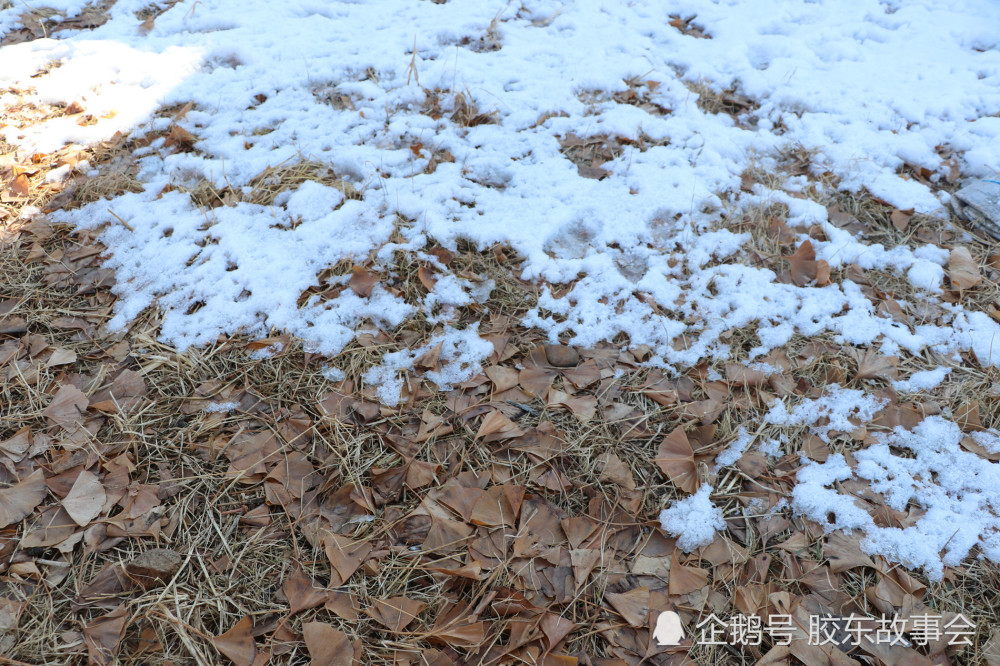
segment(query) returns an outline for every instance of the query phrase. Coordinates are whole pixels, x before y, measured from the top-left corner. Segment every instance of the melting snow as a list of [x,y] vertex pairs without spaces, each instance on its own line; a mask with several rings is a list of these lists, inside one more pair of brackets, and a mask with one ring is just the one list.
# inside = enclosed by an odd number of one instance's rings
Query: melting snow
[[[493,348],[473,329],[455,330],[449,313],[482,298],[485,286],[448,276],[416,307],[379,284],[363,299],[347,288],[333,300],[296,303],[325,268],[374,256],[389,271],[394,251],[421,252],[431,240],[454,250],[458,241],[510,244],[523,258],[522,278],[573,285],[560,299],[545,289],[526,323],[585,346],[623,334],[653,350],[652,364],[681,368],[730,355],[722,333],[756,323],[760,341],[754,359],[800,334],[829,333],[839,342],[945,355],[971,350],[982,365],[997,364],[1000,328],[988,316],[939,301],[948,250],[929,246],[887,248],[867,243],[829,222],[825,208],[799,197],[806,179],[789,179],[782,192],[757,184],[741,195],[741,175],[751,166],[776,174],[790,149],[812,149],[815,175],[828,171],[849,191],[865,188],[896,207],[939,216],[948,198],[901,174],[908,164],[943,178],[950,168],[938,147],[953,150],[967,176],[991,176],[1000,165],[1000,51],[996,50],[1000,5],[984,0],[814,2],[775,0],[762,12],[759,2],[550,0],[463,3],[183,0],[168,8],[145,33],[134,15],[148,0],[118,0],[103,27],[0,48],[0,83],[38,103],[81,104],[98,122],[84,127],[59,116],[31,128],[3,127],[0,136],[27,154],[111,138],[115,132],[166,130],[173,121],[197,138],[193,152],[171,152],[160,138],[141,152],[138,177],[145,189],[53,216],[85,228],[110,223],[102,236],[117,276],[116,328],[155,302],[165,311],[161,336],[179,348],[212,342],[222,333],[286,330],[320,353],[334,355],[354,338],[362,321],[392,329],[421,310],[445,329],[424,348],[388,354],[365,378],[389,405],[399,399],[402,371],[439,343],[444,368],[427,376],[444,387],[467,379]],[[989,558],[1000,556],[992,521],[994,466],[958,449],[954,426],[932,419],[918,432],[861,454],[855,472],[837,457],[805,469],[794,501],[799,510],[820,515],[825,500],[838,503],[837,524],[867,530],[869,546],[933,571],[978,544]],[[918,299],[949,312],[945,324],[908,327],[882,315],[854,282],[800,287],[779,283],[772,271],[742,264],[748,235],[730,225],[740,212],[769,202],[788,206],[788,225],[799,233],[819,224],[828,240],[813,241],[817,256],[835,267],[853,263],[894,273],[914,285]],[[243,193],[264,170],[304,158],[319,160],[352,185],[361,198],[309,181],[265,206],[250,201],[202,211],[185,190],[205,181]],[[871,480],[898,504],[907,496],[928,509],[926,517],[899,533],[875,529],[827,485],[855,473]],[[879,404],[864,393],[833,387],[825,400],[775,405],[767,418],[773,424],[810,426],[820,437],[852,418],[869,419]],[[664,512],[663,523],[692,548],[723,524],[705,489]],[[560,148],[569,135],[618,139],[621,155],[599,166],[609,175],[601,181],[583,178]],[[749,102],[738,118],[701,109],[696,84],[703,90],[734,90]],[[690,16],[711,39],[698,39],[668,25],[670,14]],[[927,388],[944,378],[937,370],[905,380],[909,390]],[[15,28],[21,7],[0,10],[0,36]],[[47,4],[71,17],[83,9],[83,0],[54,0]],[[179,117],[153,117],[156,108],[194,104]],[[908,446],[917,458],[897,461],[888,446]],[[638,104],[627,103],[628,81],[637,82]],[[954,458],[966,473],[959,478],[943,464]],[[681,351],[671,344],[683,332],[692,342]]]

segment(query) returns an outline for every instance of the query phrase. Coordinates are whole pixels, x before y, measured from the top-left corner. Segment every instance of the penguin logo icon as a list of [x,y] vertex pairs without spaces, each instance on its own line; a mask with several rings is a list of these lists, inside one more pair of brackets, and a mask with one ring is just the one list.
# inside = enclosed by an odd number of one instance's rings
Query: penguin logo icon
[[684,636],[683,628],[677,613],[673,611],[661,611],[656,622],[656,626],[653,633],[653,637],[659,646],[674,646],[679,645]]

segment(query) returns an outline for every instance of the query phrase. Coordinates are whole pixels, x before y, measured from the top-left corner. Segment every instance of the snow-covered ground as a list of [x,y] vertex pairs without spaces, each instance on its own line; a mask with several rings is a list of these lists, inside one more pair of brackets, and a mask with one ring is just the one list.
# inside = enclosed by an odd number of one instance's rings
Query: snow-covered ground
[[[1000,329],[989,316],[940,301],[949,251],[933,246],[879,247],[829,222],[826,207],[795,195],[811,182],[807,175],[780,177],[789,151],[811,150],[814,175],[828,172],[850,191],[863,188],[897,208],[943,216],[947,197],[904,175],[904,168],[928,169],[935,181],[958,168],[964,177],[993,176],[1000,170],[1000,4],[984,0],[903,2],[774,0],[763,7],[752,0],[446,2],[383,0],[378,2],[183,0],[146,25],[136,15],[147,0],[118,0],[103,27],[0,48],[0,84],[50,103],[78,103],[99,122],[83,127],[65,118],[0,133],[27,154],[110,138],[116,131],[164,130],[172,118],[153,116],[161,106],[193,104],[176,122],[197,139],[192,153],[164,149],[163,138],[142,150],[139,177],[145,189],[54,216],[86,228],[112,222],[102,236],[118,277],[117,327],[154,302],[165,311],[161,336],[179,347],[212,342],[221,333],[288,330],[319,352],[333,355],[352,339],[361,320],[391,328],[414,314],[416,308],[377,284],[366,298],[347,288],[334,300],[296,303],[324,269],[346,260],[362,263],[372,255],[386,271],[400,249],[430,262],[427,243],[508,244],[524,257],[522,278],[573,285],[560,299],[545,291],[525,322],[583,346],[623,334],[653,350],[652,364],[681,369],[704,359],[727,359],[726,330],[757,324],[760,358],[798,332],[903,354],[972,352],[983,367],[1000,362]],[[938,303],[950,314],[942,324],[909,327],[881,314],[853,281],[806,287],[780,283],[773,272],[740,261],[750,235],[731,227],[740,210],[782,202],[797,233],[820,224],[828,240],[812,240],[817,256],[835,269],[852,263],[897,273],[913,285],[920,301]],[[340,189],[309,181],[265,207],[245,201],[204,211],[185,192],[204,180],[242,192],[265,170],[304,158],[326,163],[361,195],[346,198]],[[455,275],[441,279],[420,307],[443,327],[443,381],[462,381],[492,347],[448,326],[456,310],[480,298],[483,285]],[[965,487],[925,474],[914,500],[929,509],[914,533],[939,535],[956,511],[972,511]],[[564,153],[562,142],[608,137],[620,145],[602,180],[584,177]],[[869,546],[939,574],[940,556],[899,545],[907,536],[878,533]],[[940,423],[898,441],[916,447],[914,465],[937,466],[928,442],[954,448],[955,434]],[[416,350],[394,355],[370,375],[390,403],[395,372],[420,356]],[[728,91],[744,105],[738,117],[700,108],[698,91]],[[948,543],[947,563],[992,536],[995,526],[986,522]],[[833,459],[804,473],[802,488],[825,489],[846,472]],[[777,175],[775,190],[758,183],[741,194],[742,176],[750,167]],[[872,480],[892,460],[888,450],[872,452],[858,473]],[[996,484],[975,488],[979,510],[995,511],[1000,499]],[[826,515],[819,490],[794,504],[808,515]],[[16,28],[20,7],[0,11],[0,33]],[[82,0],[45,2],[70,17],[84,8]],[[684,332],[693,341],[680,351],[670,343]],[[876,532],[846,516],[842,525]],[[794,410],[768,418],[797,418]]]

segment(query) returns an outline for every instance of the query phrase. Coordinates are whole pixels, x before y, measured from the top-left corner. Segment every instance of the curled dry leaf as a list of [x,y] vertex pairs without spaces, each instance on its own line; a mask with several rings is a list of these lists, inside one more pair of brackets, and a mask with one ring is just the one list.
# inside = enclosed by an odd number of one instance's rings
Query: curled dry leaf
[[474,525],[513,527],[520,512],[521,505],[525,492],[524,486],[506,485],[498,485],[490,488],[482,494],[474,507],[469,521]]
[[14,196],[22,198],[27,198],[30,193],[30,180],[26,173],[22,173],[15,176],[9,184],[9,189]]
[[73,385],[67,384],[62,386],[42,413],[51,423],[62,426],[68,429],[82,419],[82,415],[89,405],[89,398]]
[[829,264],[826,260],[821,259],[817,261],[816,287],[823,287],[831,284],[831,268]]
[[304,610],[314,608],[324,604],[329,597],[328,590],[319,585],[307,574],[298,565],[285,582],[282,589],[289,603],[291,615]]
[[608,451],[600,455],[597,460],[597,467],[600,472],[599,478],[614,483],[627,490],[636,490],[636,484],[631,471],[622,461],[622,460],[612,452]]
[[345,633],[328,624],[320,622],[305,622],[303,626],[303,637],[311,658],[310,666],[348,666],[354,663],[359,655],[351,641]]
[[16,462],[21,460],[28,451],[32,443],[31,430],[29,426],[25,426],[19,430],[9,439],[0,442],[0,451]]
[[427,266],[421,266],[418,270],[418,277],[423,286],[429,291],[432,291],[435,285],[437,280],[432,269]]
[[107,497],[105,490],[99,478],[90,471],[82,470],[66,497],[62,500],[62,504],[66,511],[75,522],[82,527],[88,526],[90,522],[100,514]]
[[127,621],[127,615],[125,605],[120,605],[109,613],[90,621],[83,629],[84,640],[86,644],[90,663],[98,665],[117,663],[116,654],[120,643],[124,635]]
[[548,650],[553,650],[572,630],[575,626],[575,623],[569,619],[553,613],[546,613],[538,623],[546,638]]
[[501,393],[518,385],[518,371],[512,368],[501,366],[491,366],[485,370],[485,374],[494,383],[494,389],[497,393]]
[[959,290],[969,289],[979,284],[983,280],[979,267],[973,259],[968,247],[958,247],[951,251],[948,270],[949,278],[954,289]]
[[839,530],[830,534],[823,548],[823,553],[830,563],[830,572],[838,573],[859,567],[875,567],[874,563],[860,548],[860,534],[847,535]]
[[452,606],[440,614],[433,626],[425,636],[429,642],[446,645],[455,648],[471,648],[481,645],[485,639],[486,633],[486,623],[478,620],[478,616],[471,612],[467,604],[461,603]]
[[818,270],[815,251],[810,241],[806,239],[794,254],[788,257],[792,282],[797,286],[805,286],[817,278]]
[[252,633],[253,623],[251,617],[245,616],[228,631],[210,639],[213,646],[232,661],[237,666],[251,666],[254,662],[256,655],[256,646]]
[[586,548],[584,549],[576,549],[570,550],[570,554],[571,562],[574,573],[574,581],[578,589],[586,583],[591,573],[597,564],[602,558],[602,553],[599,549],[593,548]]
[[355,265],[353,269],[351,277],[348,282],[348,286],[359,296],[363,298],[368,297],[371,293],[377,281],[373,277],[364,267]]
[[476,440],[482,439],[484,443],[519,437],[525,434],[521,428],[499,410],[493,410],[485,416],[475,437]]
[[43,472],[39,469],[17,484],[0,490],[0,528],[19,522],[30,514],[46,496],[47,488],[44,478]]
[[382,600],[376,600],[373,605],[365,610],[368,615],[394,633],[402,632],[426,607],[426,603],[400,596]]
[[708,572],[702,568],[684,565],[680,563],[677,549],[673,553],[669,573],[669,580],[668,587],[670,595],[684,595],[700,590],[708,584]]
[[595,416],[597,408],[597,398],[592,396],[587,396],[575,397],[565,392],[550,388],[548,392],[547,407],[553,407],[560,406],[567,409],[582,423],[587,423]]
[[624,593],[607,592],[604,597],[614,609],[633,627],[639,628],[647,626],[650,602],[650,590],[646,587],[639,587]]
[[682,428],[678,427],[666,436],[659,445],[657,457],[653,460],[678,488],[688,493],[693,493],[697,491],[699,483],[694,457],[693,450],[686,434]]
[[356,541],[344,536],[329,533],[323,540],[324,548],[332,567],[330,587],[338,587],[343,585],[360,566],[371,551],[371,544],[366,541]]
[[895,228],[900,231],[904,231],[908,225],[914,213],[914,209],[901,210],[897,209],[891,212],[890,217],[892,223]]

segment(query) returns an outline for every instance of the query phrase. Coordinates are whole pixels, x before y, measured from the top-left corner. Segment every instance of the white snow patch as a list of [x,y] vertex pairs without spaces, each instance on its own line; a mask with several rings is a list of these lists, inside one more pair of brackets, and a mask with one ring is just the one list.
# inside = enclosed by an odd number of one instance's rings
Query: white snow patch
[[377,394],[383,403],[390,406],[398,404],[404,380],[399,374],[413,367],[414,360],[440,346],[439,360],[441,365],[440,369],[426,372],[423,376],[435,383],[439,390],[449,390],[453,385],[469,379],[481,371],[481,362],[496,350],[491,343],[479,337],[478,326],[472,326],[463,330],[449,329],[415,350],[404,350],[387,354],[383,358],[381,364],[370,369],[364,374],[364,382],[377,387]]
[[207,413],[231,413],[239,408],[239,402],[227,401],[229,402],[211,402],[201,410]]
[[[879,554],[910,567],[925,569],[931,580],[940,580],[945,566],[957,566],[975,546],[990,561],[1000,562],[1000,466],[963,449],[960,445],[963,434],[957,425],[938,416],[927,418],[911,432],[899,427],[881,442],[854,454],[858,464],[853,474],[867,481],[892,509],[903,512],[912,506],[918,510],[915,522],[904,527],[879,527],[852,496],[840,493],[831,487],[835,482],[850,479],[853,473],[841,454],[832,454],[825,463],[808,462],[798,474],[792,504],[796,511],[823,525],[827,529],[860,530],[866,535],[861,547],[870,554]],[[908,451],[909,455],[896,455],[892,449]]]
[[933,369],[916,372],[906,379],[892,382],[892,386],[898,391],[911,392],[925,391],[938,387],[950,373],[952,369],[942,366]]
[[[872,419],[886,402],[854,389],[844,389],[836,384],[830,384],[822,398],[802,400],[790,410],[782,400],[775,401],[765,417],[765,423],[783,426],[809,426],[810,431],[818,436],[825,442],[829,441],[829,433],[833,431],[844,431],[849,432]],[[816,424],[821,420],[826,422],[822,424]]]
[[737,462],[754,439],[754,435],[750,433],[744,428],[741,427],[737,433],[737,437],[731,442],[727,448],[716,457],[715,464],[716,472],[720,469],[731,465]]
[[724,529],[725,523],[722,513],[711,501],[710,496],[713,487],[705,483],[696,493],[684,499],[672,503],[670,507],[661,511],[659,518],[662,528],[667,532],[678,537],[677,545],[686,552],[711,543],[717,530]]

